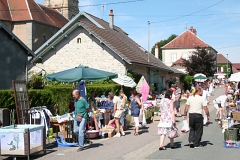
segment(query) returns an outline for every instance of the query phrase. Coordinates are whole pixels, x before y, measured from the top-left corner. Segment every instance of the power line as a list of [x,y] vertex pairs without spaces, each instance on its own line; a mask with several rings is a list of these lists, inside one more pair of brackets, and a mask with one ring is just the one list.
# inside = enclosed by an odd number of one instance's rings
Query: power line
[[205,8],[192,13],[186,15],[171,19],[161,21],[153,22],[150,23],[158,23],[163,22],[170,21],[178,19],[192,15],[200,12],[207,9],[212,7],[224,1],[225,0],[222,0],[212,5]]
[[[126,3],[130,3],[142,1],[146,1],[144,0],[133,0],[129,1],[125,1],[117,2],[112,2],[104,4],[105,5],[113,5]],[[94,5],[90,5],[78,6],[79,7],[91,7],[96,6],[100,6],[103,4],[92,4]]]
[[[108,5],[114,5],[121,4],[132,3],[137,2],[144,1],[146,0],[129,0],[131,1],[126,1],[114,2],[106,3],[104,4],[105,6]],[[0,11],[22,11],[27,10],[29,9],[0,9]],[[91,7],[98,6],[102,6],[103,4],[91,4],[93,5],[89,5],[77,6],[80,7]],[[31,9],[30,7],[30,11],[38,11],[41,9]],[[67,7],[63,6],[65,7],[57,7],[54,9],[59,8],[69,8]]]
[[[192,22],[188,22],[188,24],[192,25],[193,24],[197,24],[211,22],[216,21],[229,19],[236,18],[240,17],[240,16],[233,16],[235,17],[230,17],[224,18],[216,19],[205,21],[190,23]],[[177,24],[171,25],[155,26],[150,26],[155,28],[156,27],[173,26],[180,25],[185,25],[185,23],[181,23]],[[148,28],[146,27],[138,27],[132,26],[134,27],[120,27],[123,28]]]

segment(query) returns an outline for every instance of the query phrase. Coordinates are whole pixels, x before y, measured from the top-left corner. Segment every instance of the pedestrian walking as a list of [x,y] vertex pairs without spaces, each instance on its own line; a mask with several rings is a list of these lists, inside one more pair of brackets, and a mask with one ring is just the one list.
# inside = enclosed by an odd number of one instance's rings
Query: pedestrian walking
[[[166,136],[172,128],[173,125],[175,125],[175,120],[174,107],[174,103],[172,99],[172,90],[168,90],[165,95],[165,98],[162,99],[160,103],[161,116],[160,121],[158,125],[158,134],[160,134],[160,145],[159,150],[166,150],[166,148],[164,146],[164,140]],[[171,149],[177,148],[176,147],[174,144],[174,139],[172,138],[170,138],[170,145]]]
[[207,116],[207,118],[209,123],[210,118],[209,111],[207,107],[207,104],[205,100],[203,100],[202,95],[202,89],[200,88],[198,88],[193,95],[194,96],[189,97],[187,100],[184,112],[184,115],[183,119],[186,120],[187,118],[187,113],[189,113],[189,125],[190,129],[189,136],[188,141],[189,139],[190,148],[202,148],[202,146],[200,144],[203,132],[203,108]]

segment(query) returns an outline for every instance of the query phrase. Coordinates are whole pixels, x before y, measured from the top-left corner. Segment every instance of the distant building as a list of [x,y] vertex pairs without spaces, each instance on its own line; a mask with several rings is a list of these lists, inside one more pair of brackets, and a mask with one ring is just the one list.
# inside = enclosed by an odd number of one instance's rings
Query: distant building
[[240,72],[240,63],[232,63],[232,72],[235,73]]
[[[33,0],[0,0],[0,21],[6,25],[9,30],[10,30],[29,48],[34,51],[36,50],[68,22],[68,19],[63,16],[58,10],[49,8],[42,5],[38,4]],[[54,2],[59,2],[59,1],[63,2],[63,0],[54,0]],[[53,4],[52,0],[50,4]],[[76,0],[71,0],[74,1]]]
[[[232,63],[225,57],[221,54],[217,54],[217,73],[223,73],[228,74],[226,73],[231,74],[232,72]],[[227,72],[227,68],[229,68],[228,70]]]
[[0,52],[0,58],[1,56],[0,63],[0,89],[8,89],[12,88],[12,80],[25,80],[25,82],[27,78],[26,71],[27,71],[28,59],[34,57],[34,53],[17,37],[1,22],[0,23]]
[[[209,53],[213,54],[215,57],[216,59],[217,57],[217,51],[199,38],[197,35],[197,31],[192,26],[191,28],[187,30],[164,46],[162,48],[162,61],[167,65],[186,73],[185,69],[186,68],[182,67],[183,62],[182,59],[188,59],[192,54],[192,52],[196,51],[196,47],[206,47],[209,49]],[[216,66],[216,61],[215,63],[215,68]]]

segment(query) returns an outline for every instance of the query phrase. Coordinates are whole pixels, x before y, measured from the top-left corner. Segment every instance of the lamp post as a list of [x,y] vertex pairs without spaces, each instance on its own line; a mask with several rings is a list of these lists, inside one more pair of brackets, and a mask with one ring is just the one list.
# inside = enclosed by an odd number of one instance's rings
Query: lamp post
[[227,79],[228,77],[228,53],[227,55]]

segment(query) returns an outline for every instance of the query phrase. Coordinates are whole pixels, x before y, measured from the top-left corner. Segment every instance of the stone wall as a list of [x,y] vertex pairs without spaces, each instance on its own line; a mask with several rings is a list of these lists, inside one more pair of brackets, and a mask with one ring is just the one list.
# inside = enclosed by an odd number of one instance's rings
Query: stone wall
[[93,36],[88,33],[87,31],[82,28],[78,28],[70,34],[69,37],[64,39],[57,45],[55,50],[53,49],[48,52],[43,58],[43,64],[35,64],[39,67],[33,66],[30,71],[38,72],[42,69],[46,70],[47,74],[55,73],[61,71],[79,66],[80,64],[86,66],[102,70],[123,74],[125,73],[125,62],[111,50],[106,46],[104,44],[100,44],[100,41]]

